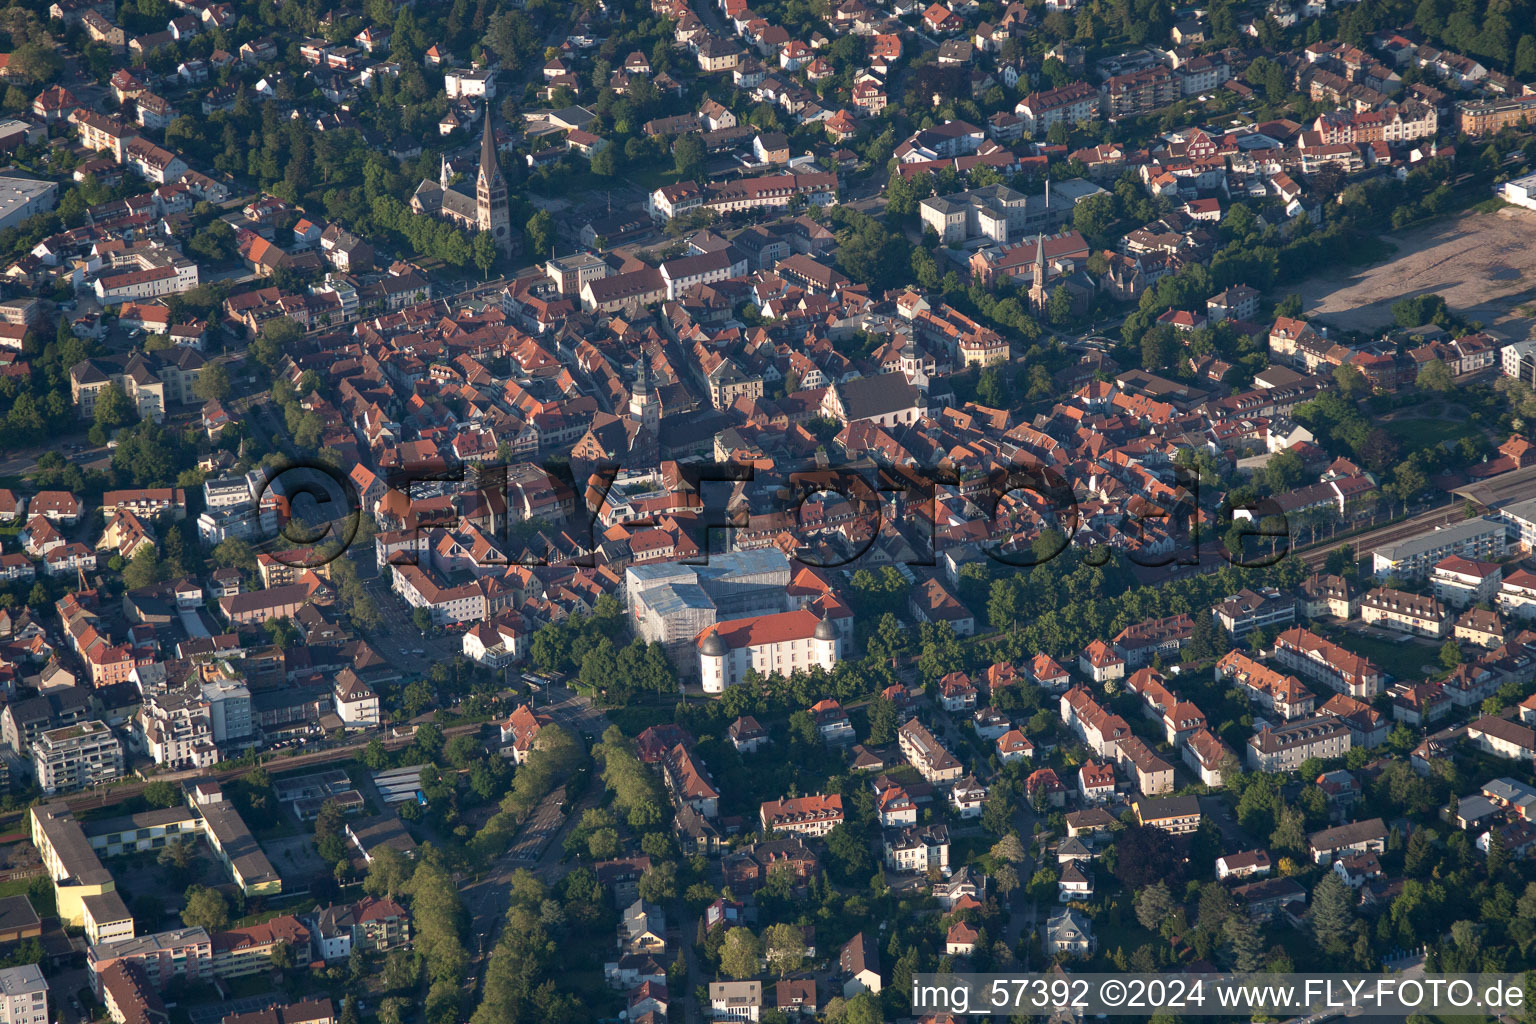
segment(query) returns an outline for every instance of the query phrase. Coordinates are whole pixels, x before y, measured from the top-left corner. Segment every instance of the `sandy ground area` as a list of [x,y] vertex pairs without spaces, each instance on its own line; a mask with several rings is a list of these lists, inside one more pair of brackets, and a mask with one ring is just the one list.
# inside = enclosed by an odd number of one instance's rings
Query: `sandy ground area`
[[1370,330],[1392,322],[1391,305],[1400,298],[1439,292],[1454,312],[1482,323],[1492,334],[1506,340],[1525,338],[1536,322],[1520,308],[1536,312],[1536,235],[1536,212],[1509,207],[1490,213],[1470,213],[1383,237],[1397,250],[1395,256],[1383,263],[1337,275],[1309,277],[1299,289],[1307,313],[1347,330]]

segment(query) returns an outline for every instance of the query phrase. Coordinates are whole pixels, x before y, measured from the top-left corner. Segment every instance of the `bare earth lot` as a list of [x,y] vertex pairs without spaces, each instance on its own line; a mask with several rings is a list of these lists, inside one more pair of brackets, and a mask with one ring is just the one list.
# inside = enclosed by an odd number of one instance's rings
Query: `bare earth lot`
[[1394,257],[1383,263],[1337,275],[1309,277],[1299,288],[1306,312],[1346,330],[1369,330],[1392,322],[1391,305],[1401,298],[1439,292],[1454,312],[1484,324],[1493,334],[1507,340],[1524,338],[1534,323],[1516,309],[1536,300],[1536,212],[1509,207],[1489,213],[1469,213],[1382,237],[1397,249]]

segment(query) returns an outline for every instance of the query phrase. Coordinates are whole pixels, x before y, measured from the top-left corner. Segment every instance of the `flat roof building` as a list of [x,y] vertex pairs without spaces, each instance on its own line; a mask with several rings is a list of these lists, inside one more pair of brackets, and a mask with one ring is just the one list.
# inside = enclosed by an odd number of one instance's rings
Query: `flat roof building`
[[49,988],[39,967],[33,963],[19,966],[0,969],[0,1024],[47,1024],[49,1017],[47,999]]
[[57,196],[57,184],[53,182],[0,175],[0,229],[18,226],[34,215],[53,209]]
[[33,744],[32,752],[37,783],[46,795],[89,787],[98,783],[115,781],[122,776],[124,765],[123,749],[120,742],[105,723],[91,720],[43,732]]

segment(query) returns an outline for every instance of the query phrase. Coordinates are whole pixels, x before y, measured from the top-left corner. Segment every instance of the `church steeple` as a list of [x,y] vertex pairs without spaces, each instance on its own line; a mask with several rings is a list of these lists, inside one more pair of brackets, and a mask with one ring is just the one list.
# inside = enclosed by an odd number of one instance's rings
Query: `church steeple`
[[477,185],[483,182],[493,187],[499,186],[506,187],[500,171],[497,158],[491,116],[490,105],[487,101],[485,113],[484,125],[477,177]]
[[921,391],[926,392],[928,384],[922,356],[917,347],[913,335],[909,333],[905,344],[901,352],[900,359],[901,371],[907,381]]
[[660,405],[653,380],[650,355],[642,349],[639,361],[637,381],[630,397],[629,410],[631,417],[639,420],[655,434],[659,427]]
[[1043,233],[1037,233],[1037,246],[1033,269],[1032,283],[1029,294],[1030,303],[1035,310],[1043,309],[1048,299],[1046,288],[1048,269],[1043,242]]
[[479,230],[490,232],[498,249],[504,254],[510,255],[512,250],[512,237],[507,186],[498,163],[489,101],[487,100],[479,165],[476,177],[476,225]]

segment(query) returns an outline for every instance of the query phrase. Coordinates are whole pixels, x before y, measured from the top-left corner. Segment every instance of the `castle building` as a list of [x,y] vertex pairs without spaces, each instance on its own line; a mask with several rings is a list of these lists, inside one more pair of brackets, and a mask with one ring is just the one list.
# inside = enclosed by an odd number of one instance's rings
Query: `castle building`
[[698,638],[699,668],[703,692],[717,694],[740,682],[747,671],[754,669],[764,677],[777,674],[787,677],[797,670],[808,670],[815,664],[830,672],[842,655],[842,640],[831,620],[806,608],[721,622],[707,628]]
[[471,232],[487,231],[491,234],[500,253],[510,256],[513,243],[507,186],[497,159],[489,105],[487,104],[479,163],[472,192],[467,184],[452,184],[450,167],[445,157],[438,183],[423,179],[409,202],[414,213],[444,218]]

